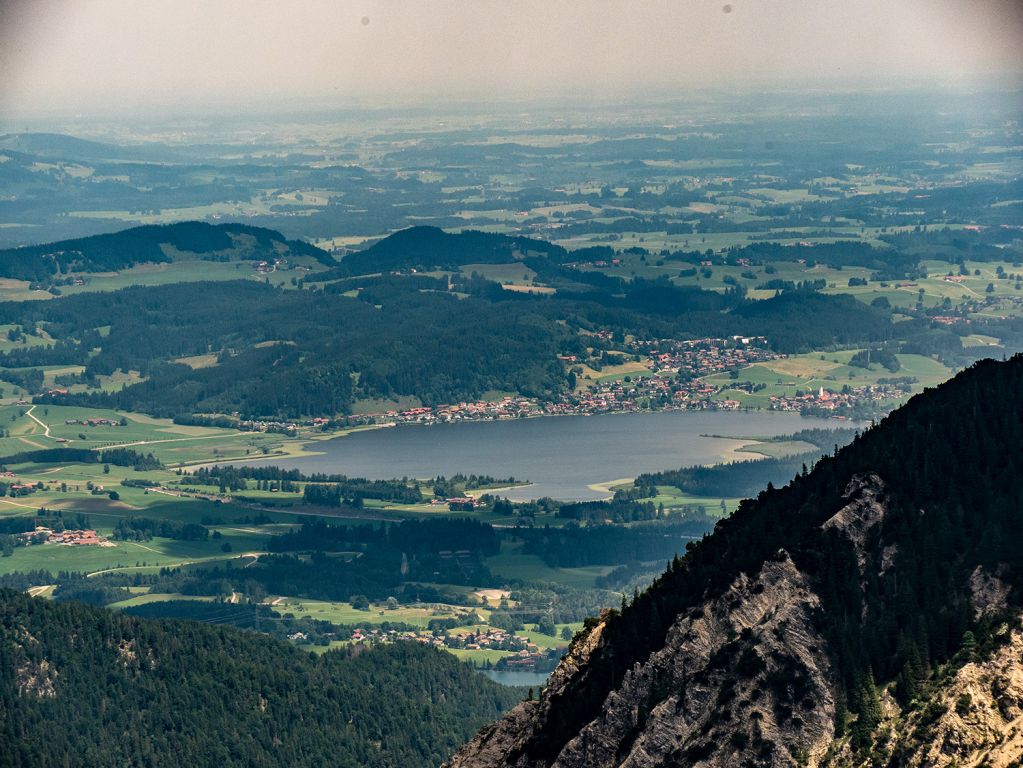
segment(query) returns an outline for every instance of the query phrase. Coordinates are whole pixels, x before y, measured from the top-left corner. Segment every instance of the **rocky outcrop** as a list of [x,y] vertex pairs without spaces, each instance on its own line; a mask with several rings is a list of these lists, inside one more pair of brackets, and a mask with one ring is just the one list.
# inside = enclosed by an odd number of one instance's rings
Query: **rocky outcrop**
[[485,729],[451,759],[450,768],[487,768],[500,766],[570,768],[651,768],[664,765],[732,766],[744,764],[768,766],[815,765],[832,742],[835,708],[833,675],[822,639],[811,620],[820,603],[788,555],[782,551],[752,578],[741,574],[724,594],[679,617],[670,629],[664,647],[629,671],[619,687],[608,695],[598,715],[567,743],[552,762],[530,761],[523,746],[543,720],[558,714],[549,706],[575,674],[585,673],[585,659],[601,641],[601,624],[579,641],[554,675],[539,702],[523,702],[503,720]]
[[1018,628],[1012,631],[1010,641],[984,663],[968,663],[959,670],[950,684],[943,687],[940,697],[931,705],[943,713],[923,735],[923,743],[904,763],[911,768],[943,768],[954,765],[964,768],[983,765],[992,768],[1007,768],[1011,765],[1018,766],[1023,758],[1023,632]]
[[47,659],[35,660],[29,660],[25,659],[15,667],[15,687],[19,695],[43,698],[51,698],[56,696],[56,686],[58,675],[56,667]]
[[888,707],[871,748],[858,755],[853,755],[846,744],[834,752],[828,765],[837,768],[870,768],[876,765],[897,765],[903,768],[1013,768],[1023,764],[1023,630],[1018,626],[1010,632],[1006,642],[984,661],[965,663],[953,676],[904,711],[893,705]]
[[862,575],[866,566],[868,550],[868,538],[884,519],[886,511],[883,502],[885,484],[877,474],[871,474],[863,477],[855,476],[845,489],[844,499],[848,502],[821,526],[824,530],[834,529],[842,532],[852,543]]
[[976,618],[980,618],[985,615],[1003,613],[1008,608],[1008,600],[1011,589],[1009,584],[1005,583],[999,576],[987,573],[982,566],[977,566],[972,573],[969,582],[971,602],[974,608]]
[[[990,658],[962,666],[946,680],[931,681],[923,697],[902,709],[890,690],[880,689],[882,718],[870,744],[854,752],[848,735],[836,740],[835,727],[839,685],[825,640],[814,621],[822,605],[808,578],[785,551],[780,551],[751,576],[741,573],[726,590],[675,617],[662,646],[626,672],[620,683],[604,696],[598,711],[544,757],[535,757],[537,735],[546,732],[592,671],[587,663],[604,649],[607,616],[578,638],[538,701],[523,702],[503,719],[485,728],[450,760],[449,768],[638,768],[756,766],[798,766],[844,768],[890,765],[922,768],[1018,766],[1023,758],[1023,628],[1016,629]],[[888,507],[886,484],[876,473],[855,476],[845,488],[840,508],[820,525],[819,530],[837,532],[850,543],[863,585],[897,567],[898,548],[882,539]],[[1005,615],[1012,594],[1002,566],[990,572],[978,565],[964,584],[976,617]]]

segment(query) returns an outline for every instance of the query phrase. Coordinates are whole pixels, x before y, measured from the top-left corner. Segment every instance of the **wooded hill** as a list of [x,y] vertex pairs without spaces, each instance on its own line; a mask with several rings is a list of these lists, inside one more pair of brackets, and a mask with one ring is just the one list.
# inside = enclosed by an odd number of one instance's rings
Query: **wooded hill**
[[212,225],[200,222],[183,222],[178,224],[141,226],[114,233],[61,241],[47,244],[0,250],[0,277],[34,281],[44,280],[59,274],[116,271],[145,263],[166,263],[178,258],[194,258],[210,260],[264,260],[292,256],[311,257],[327,266],[335,264],[329,254],[302,241],[288,240],[274,230],[231,223]]
[[351,276],[399,270],[412,270],[456,269],[461,266],[477,263],[498,264],[509,263],[533,255],[559,260],[567,259],[569,252],[560,246],[538,240],[472,231],[449,235],[437,227],[419,226],[402,230],[387,237],[367,249],[347,255],[332,276]]
[[404,642],[363,652],[331,652],[318,657],[258,634],[193,622],[138,619],[75,603],[55,603],[0,589],[0,766],[102,766],[121,765],[264,766],[435,766],[478,727],[511,706],[519,696],[516,690],[494,684],[448,654]]

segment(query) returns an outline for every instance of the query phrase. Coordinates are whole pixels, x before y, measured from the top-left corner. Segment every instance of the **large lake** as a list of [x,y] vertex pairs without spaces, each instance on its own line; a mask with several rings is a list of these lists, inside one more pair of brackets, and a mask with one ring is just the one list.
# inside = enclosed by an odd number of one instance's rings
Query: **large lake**
[[317,455],[263,461],[301,470],[306,473],[321,472],[376,479],[463,474],[485,474],[501,478],[529,479],[533,484],[501,493],[514,501],[548,496],[563,500],[592,500],[608,495],[589,486],[635,476],[643,472],[718,462],[733,456],[736,440],[705,436],[755,437],[789,434],[802,429],[849,426],[848,422],[817,418],[806,418],[790,413],[670,412],[555,417],[419,426],[409,425],[365,431],[308,445]]

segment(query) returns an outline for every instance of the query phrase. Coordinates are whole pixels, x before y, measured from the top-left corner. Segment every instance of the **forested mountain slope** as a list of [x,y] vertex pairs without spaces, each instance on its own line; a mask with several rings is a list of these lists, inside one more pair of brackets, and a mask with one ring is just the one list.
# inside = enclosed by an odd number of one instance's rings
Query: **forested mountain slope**
[[[401,290],[366,289],[356,298],[318,291],[279,290],[251,281],[194,283],[86,294],[45,302],[0,305],[0,316],[23,322],[38,322],[72,337],[50,350],[29,350],[17,361],[0,360],[0,365],[37,364],[49,359],[84,365],[86,377],[122,370],[137,370],[148,380],[113,394],[91,393],[61,398],[65,402],[139,410],[165,416],[195,412],[240,412],[245,415],[282,416],[331,415],[347,411],[354,396],[416,395],[427,403],[454,402],[495,388],[540,395],[556,392],[565,378],[557,352],[579,346],[570,330],[528,307],[498,304],[403,286]],[[197,369],[178,361],[181,357],[214,353],[217,364]],[[109,324],[110,332],[102,337],[92,327]]]
[[1011,735],[1023,716],[1023,668],[1017,648],[1023,578],[1023,401],[1023,355],[1004,362],[982,361],[939,388],[925,392],[781,490],[770,487],[747,502],[622,611],[595,620],[579,638],[538,701],[522,703],[507,718],[483,731],[452,760],[452,766],[617,766],[974,765],[997,746],[1000,766],[1023,757],[1023,743]]
[[0,591],[0,766],[184,766],[435,766],[482,723],[496,716],[519,698],[514,690],[492,683],[448,654],[403,642],[360,653],[331,652],[317,657],[261,635],[193,622],[136,619],[76,603],[55,603],[5,590]]

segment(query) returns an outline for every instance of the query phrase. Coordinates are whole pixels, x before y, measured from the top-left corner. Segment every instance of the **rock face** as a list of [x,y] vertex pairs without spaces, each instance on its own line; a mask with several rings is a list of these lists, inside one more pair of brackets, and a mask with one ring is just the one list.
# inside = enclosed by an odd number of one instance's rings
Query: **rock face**
[[848,503],[824,523],[821,527],[826,530],[831,529],[838,530],[847,537],[852,544],[862,575],[866,565],[868,549],[868,538],[885,517],[885,508],[883,504],[885,484],[875,473],[870,475],[854,477],[846,488],[844,497]]
[[503,720],[485,729],[450,760],[451,768],[552,765],[558,768],[643,768],[670,765],[732,766],[745,764],[771,766],[815,765],[833,741],[835,712],[834,683],[823,640],[811,620],[820,603],[786,552],[781,552],[752,578],[741,574],[724,594],[679,617],[670,629],[665,646],[628,672],[622,683],[604,702],[599,715],[570,740],[551,763],[530,760],[522,747],[543,719],[558,716],[550,704],[570,678],[585,669],[586,658],[601,641],[601,624],[578,642],[554,675],[539,702],[523,702]]
[[974,608],[976,618],[991,614],[997,614],[1006,610],[1008,606],[1008,598],[1011,590],[1009,585],[996,576],[987,573],[980,565],[971,574],[969,585],[972,604]]
[[871,768],[876,765],[891,765],[903,768],[1017,768],[1023,759],[1023,627],[1018,626],[1008,634],[1007,642],[982,663],[971,662],[964,665],[926,702],[903,712],[889,699],[885,717],[878,729],[874,742],[864,755],[853,756],[845,743],[833,752],[823,768]]
[[47,658],[37,662],[33,661],[25,661],[15,668],[15,684],[17,692],[24,696],[33,696],[41,698],[51,698],[56,696],[56,685],[58,673],[54,665]]
[[[959,670],[950,684],[943,689],[938,705],[945,712],[921,736],[921,745],[905,760],[905,765],[915,768],[943,768],[947,766],[1005,768],[1020,764],[1023,752],[1023,633],[1018,626],[1011,634],[1010,641],[984,663],[969,663]],[[918,716],[897,725],[896,732],[923,727]]]
[[[871,747],[854,754],[847,738],[836,739],[835,724],[840,689],[827,644],[813,620],[822,607],[820,598],[786,551],[781,550],[750,577],[741,572],[724,592],[676,616],[662,646],[626,672],[620,684],[606,694],[597,713],[547,757],[535,757],[538,734],[547,731],[590,674],[589,660],[604,649],[606,616],[575,641],[538,701],[522,702],[503,719],[487,727],[452,757],[446,768],[666,768],[670,766],[858,768],[882,764],[921,768],[1018,766],[1023,758],[1023,627],[1012,632],[1008,642],[983,663],[966,663],[931,700],[903,712],[888,691],[882,694],[884,717]],[[844,492],[841,507],[820,525],[821,531],[835,531],[850,543],[863,582],[894,567],[896,552],[880,540],[879,532],[887,513],[886,483],[875,474],[852,477]],[[1007,610],[1009,587],[997,577],[978,567],[964,584],[978,617]]]

